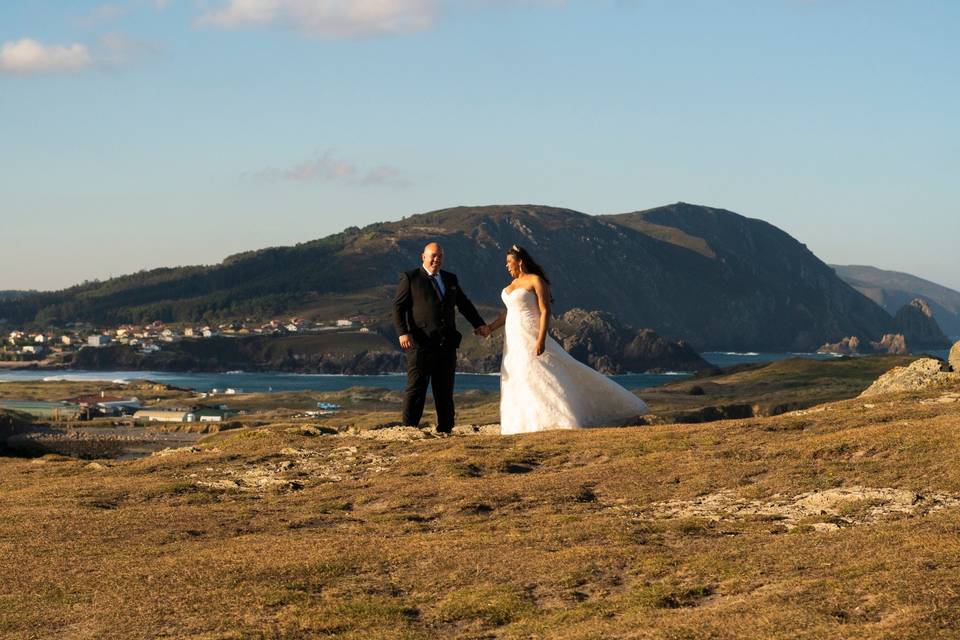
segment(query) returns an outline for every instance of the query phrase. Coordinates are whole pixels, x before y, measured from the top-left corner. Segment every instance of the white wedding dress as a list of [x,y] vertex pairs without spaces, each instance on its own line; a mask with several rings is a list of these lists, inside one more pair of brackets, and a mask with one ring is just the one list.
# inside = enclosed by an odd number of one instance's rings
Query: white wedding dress
[[517,287],[509,293],[504,289],[501,296],[507,310],[504,328],[505,336],[501,372],[501,433],[505,435],[555,429],[569,429],[636,424],[638,417],[649,410],[643,401],[611,379],[573,358],[551,337],[546,337],[545,352],[539,356],[535,356],[540,314],[536,293]]

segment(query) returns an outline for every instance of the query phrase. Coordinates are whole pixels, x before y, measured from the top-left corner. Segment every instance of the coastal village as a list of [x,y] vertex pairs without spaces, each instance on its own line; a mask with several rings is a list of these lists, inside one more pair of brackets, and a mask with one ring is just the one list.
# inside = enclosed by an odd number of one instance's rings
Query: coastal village
[[88,323],[74,323],[61,331],[52,329],[36,332],[23,329],[11,329],[0,347],[0,362],[26,362],[63,359],[67,355],[84,348],[100,348],[116,344],[127,345],[144,353],[162,351],[165,345],[187,339],[199,340],[215,337],[240,337],[254,335],[283,335],[350,330],[366,333],[371,320],[365,315],[328,321],[308,320],[296,316],[285,320],[275,319],[261,323],[253,319],[215,325],[169,324],[159,321],[144,325],[125,324],[115,327],[99,329]]
[[[261,323],[251,319],[216,325],[175,325],[156,321],[143,326],[127,324],[112,328],[98,329],[88,323],[75,323],[62,331],[52,330],[33,332],[21,329],[9,330],[0,348],[0,366],[19,367],[41,364],[54,367],[79,350],[125,345],[145,354],[160,351],[168,345],[184,340],[201,340],[217,337],[236,338],[253,335],[289,335],[344,331],[369,332],[370,318],[362,315],[323,322],[295,317],[283,320],[275,319]],[[231,396],[241,393],[241,389],[225,388],[198,394],[197,398],[178,406],[156,407],[138,397],[122,397],[105,393],[80,395],[55,402],[39,402],[0,400],[0,408],[16,410],[56,422],[88,421],[98,419],[112,419],[134,424],[159,423],[192,423],[221,422],[241,413],[218,401],[217,396]],[[319,411],[327,411],[331,407],[319,407]]]

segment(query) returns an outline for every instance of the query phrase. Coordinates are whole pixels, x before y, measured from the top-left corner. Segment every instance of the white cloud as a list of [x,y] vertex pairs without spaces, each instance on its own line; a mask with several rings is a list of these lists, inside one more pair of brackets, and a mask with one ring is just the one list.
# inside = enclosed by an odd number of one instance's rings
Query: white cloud
[[438,0],[226,0],[226,4],[217,9],[205,13],[198,18],[198,24],[228,29],[264,26],[276,26],[292,28],[317,36],[331,38],[346,38],[398,33],[408,33],[426,29],[434,23],[438,9]]
[[411,185],[410,181],[404,178],[398,168],[388,165],[380,165],[365,169],[351,162],[335,157],[332,151],[327,151],[322,154],[299,164],[286,168],[266,168],[246,176],[269,181],[319,182],[332,182],[356,186],[384,186],[403,187]]
[[161,48],[153,43],[136,39],[122,33],[108,33],[98,38],[92,48],[85,44],[57,45],[46,45],[29,38],[4,44],[0,52],[0,73],[4,72],[24,75],[57,72],[77,72],[93,68],[109,69],[122,67],[161,53]]
[[23,38],[19,40],[5,43],[0,51],[0,71],[11,73],[24,74],[51,72],[77,71],[91,66],[96,62],[85,44],[57,45],[46,45],[29,38]]

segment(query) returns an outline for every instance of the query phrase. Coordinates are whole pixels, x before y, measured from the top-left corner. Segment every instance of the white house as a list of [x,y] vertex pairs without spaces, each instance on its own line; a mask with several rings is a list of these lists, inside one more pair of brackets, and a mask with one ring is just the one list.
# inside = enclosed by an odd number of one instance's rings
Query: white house
[[148,422],[183,422],[192,421],[193,414],[184,411],[166,410],[158,410],[142,410],[136,411],[133,416],[134,420],[140,420]]
[[64,345],[68,346],[72,344],[73,344],[73,339],[71,336],[67,335],[63,335],[62,337],[61,335],[61,343]]
[[97,403],[97,406],[104,410],[108,415],[127,414],[132,414],[141,408],[141,404],[138,398],[134,398],[112,401],[108,401]]
[[221,410],[205,408],[193,412],[197,422],[222,422],[224,418],[225,412]]
[[338,319],[336,325],[338,327],[347,328],[351,328],[356,324],[352,320],[346,319]]
[[88,345],[94,347],[101,347],[109,345],[111,342],[111,338],[107,336],[103,335],[92,335],[88,337]]

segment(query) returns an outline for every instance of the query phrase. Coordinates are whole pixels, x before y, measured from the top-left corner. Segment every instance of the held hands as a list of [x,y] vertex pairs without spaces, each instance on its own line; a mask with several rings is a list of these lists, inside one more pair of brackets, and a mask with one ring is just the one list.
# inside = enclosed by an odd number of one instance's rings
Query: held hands
[[489,336],[492,332],[492,328],[488,323],[479,327],[475,328],[474,333],[475,335],[480,336],[485,338]]
[[409,334],[405,334],[399,337],[399,343],[402,349],[406,351],[410,349],[414,346],[414,342]]

